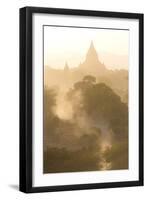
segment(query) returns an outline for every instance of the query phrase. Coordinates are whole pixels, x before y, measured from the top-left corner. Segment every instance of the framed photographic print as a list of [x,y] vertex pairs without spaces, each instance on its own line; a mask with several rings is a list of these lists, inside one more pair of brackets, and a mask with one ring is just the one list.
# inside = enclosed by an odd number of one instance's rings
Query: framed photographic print
[[36,192],[45,192],[69,190],[76,190],[135,186],[139,186],[143,185],[143,14],[135,13],[126,13],[99,11],[63,9],[55,8],[24,7],[20,9],[20,191],[29,193]]

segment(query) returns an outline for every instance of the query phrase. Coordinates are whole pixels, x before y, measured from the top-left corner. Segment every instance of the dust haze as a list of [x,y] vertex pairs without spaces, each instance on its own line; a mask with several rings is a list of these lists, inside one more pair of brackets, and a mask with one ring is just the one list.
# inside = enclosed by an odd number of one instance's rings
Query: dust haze
[[118,70],[111,70],[104,64],[104,60],[100,60],[93,41],[90,42],[84,61],[74,68],[70,68],[66,61],[63,69],[56,69],[51,66],[44,66],[44,138],[43,151],[44,155],[43,172],[46,173],[72,172],[87,171],[110,170],[128,169],[128,70],[123,68]]

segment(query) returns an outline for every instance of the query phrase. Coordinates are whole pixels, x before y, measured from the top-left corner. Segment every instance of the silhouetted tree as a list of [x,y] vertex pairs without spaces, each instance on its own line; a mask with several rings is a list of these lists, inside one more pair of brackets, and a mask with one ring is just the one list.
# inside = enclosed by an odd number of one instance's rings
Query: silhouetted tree
[[96,83],[96,78],[95,77],[91,75],[86,75],[88,76],[84,76],[83,81],[85,82],[89,82],[87,83],[92,84]]

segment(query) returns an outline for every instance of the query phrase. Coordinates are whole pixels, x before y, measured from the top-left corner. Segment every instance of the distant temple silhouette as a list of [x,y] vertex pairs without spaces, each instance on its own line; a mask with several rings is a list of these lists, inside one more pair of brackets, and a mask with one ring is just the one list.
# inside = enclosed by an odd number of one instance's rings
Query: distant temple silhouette
[[97,77],[105,75],[109,70],[105,67],[105,66],[99,59],[98,55],[94,46],[93,41],[91,41],[90,46],[85,57],[85,58],[84,62],[80,63],[77,67],[71,68],[70,67],[66,61],[63,69],[59,68],[60,69],[55,69],[51,67],[45,66],[45,71],[44,75],[45,85],[54,85],[61,84],[66,86],[67,84],[71,86],[75,82],[81,80],[82,77],[86,75],[92,75]]
[[65,90],[73,87],[74,83],[75,83],[82,80],[84,76],[89,75],[95,76],[98,82],[103,82],[110,85],[109,86],[123,99],[123,101],[127,102],[128,88],[127,90],[128,84],[128,71],[123,69],[121,70],[111,70],[106,67],[100,60],[98,54],[95,49],[93,41],[91,41],[90,46],[87,51],[84,61],[80,63],[77,67],[71,68],[67,61],[65,63],[64,67],[61,69],[60,67],[57,69],[47,66],[44,67],[44,86],[47,87],[62,88],[62,90]]
[[123,69],[119,70],[111,70],[106,67],[101,61],[99,58],[98,54],[95,49],[93,41],[91,41],[90,46],[87,51],[85,58],[85,60],[78,65],[73,68],[70,68],[70,66],[66,60],[65,64],[63,68],[60,67],[57,69],[47,66],[44,67],[44,86],[47,87],[59,88],[63,90],[66,90],[73,87],[74,83],[75,83],[82,80],[84,76],[89,75],[96,77],[98,83],[99,82],[103,82],[107,84],[121,97],[124,102],[127,102],[128,92],[128,71]]
[[66,60],[63,70],[59,68],[60,69],[55,69],[51,67],[45,66],[45,70],[49,70],[51,71],[55,70],[57,73],[57,70],[61,71],[66,74],[67,74],[74,71],[81,72],[84,74],[89,74],[99,76],[100,74],[100,76],[104,74],[104,73],[108,71],[109,70],[105,67],[104,63],[101,62],[99,58],[95,48],[94,45],[93,41],[91,41],[91,43],[86,55],[84,62],[79,64],[78,66],[74,68],[70,68],[70,67],[67,62]]
[[94,46],[93,42],[92,40],[90,46],[86,55],[86,57],[85,61],[81,64],[79,66],[80,68],[88,73],[92,74],[96,74],[94,73],[101,75],[106,72],[106,68],[104,64],[100,62],[99,57],[98,59],[98,55]]
[[66,62],[64,67],[64,71],[67,72],[69,71],[69,67],[67,62]]

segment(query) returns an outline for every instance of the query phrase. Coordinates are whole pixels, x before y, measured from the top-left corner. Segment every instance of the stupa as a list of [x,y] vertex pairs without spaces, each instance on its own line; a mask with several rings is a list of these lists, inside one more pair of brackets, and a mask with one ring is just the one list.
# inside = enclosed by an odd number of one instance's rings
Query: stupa
[[80,67],[82,71],[87,72],[85,73],[94,75],[98,74],[96,75],[101,75],[105,73],[106,71],[105,65],[102,63],[101,62],[99,59],[98,55],[94,46],[93,41],[91,41],[91,43],[86,55],[85,61],[81,64],[80,64],[79,68]]

